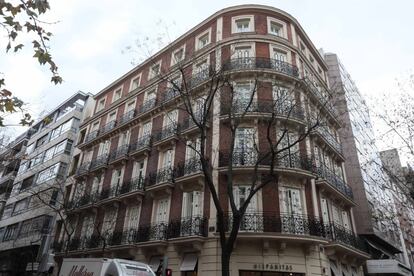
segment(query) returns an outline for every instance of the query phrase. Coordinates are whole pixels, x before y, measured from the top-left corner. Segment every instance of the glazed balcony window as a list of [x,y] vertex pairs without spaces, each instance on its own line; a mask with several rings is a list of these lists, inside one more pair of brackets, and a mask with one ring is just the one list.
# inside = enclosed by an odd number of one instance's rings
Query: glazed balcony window
[[[259,212],[258,211],[257,193],[251,199],[245,213],[245,215],[242,219],[240,227],[241,232],[242,231],[257,231],[260,229],[254,229],[253,230],[252,225],[257,226],[261,226],[253,221],[253,225],[250,216],[249,215]],[[249,195],[251,190],[251,186],[249,185],[235,185],[233,188],[233,192],[235,204],[238,209],[244,204],[247,199]]]
[[116,223],[117,219],[118,208],[114,207],[111,208],[106,210],[104,215],[102,227],[101,231],[102,235],[102,238],[105,238],[107,242],[109,239],[112,235],[115,228]]
[[190,192],[184,192],[183,195],[182,216],[183,219],[187,219],[202,216],[203,210],[203,192],[201,191],[194,191]]

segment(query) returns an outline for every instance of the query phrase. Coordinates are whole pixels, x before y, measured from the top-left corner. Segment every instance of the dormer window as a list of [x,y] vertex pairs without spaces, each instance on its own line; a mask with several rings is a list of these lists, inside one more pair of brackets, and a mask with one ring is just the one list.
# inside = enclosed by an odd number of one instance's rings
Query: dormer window
[[159,62],[150,67],[149,78],[150,79],[151,79],[159,75],[161,70],[161,61],[159,61]]

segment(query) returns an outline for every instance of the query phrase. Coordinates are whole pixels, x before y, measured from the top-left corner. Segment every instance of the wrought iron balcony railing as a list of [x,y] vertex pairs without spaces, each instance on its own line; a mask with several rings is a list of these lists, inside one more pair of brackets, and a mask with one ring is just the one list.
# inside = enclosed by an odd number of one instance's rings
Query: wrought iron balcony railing
[[173,88],[168,88],[164,93],[161,98],[161,103],[165,103],[180,95],[180,92]]
[[144,189],[144,178],[140,177],[136,177],[128,181],[123,183],[118,190],[118,195],[123,195],[131,192],[138,191],[143,191]]
[[151,145],[152,136],[150,135],[146,135],[139,138],[138,139],[135,143],[130,144],[129,152],[132,153],[145,149],[145,148],[149,148]]
[[[323,238],[329,238],[329,231],[327,231],[326,227],[320,219],[312,216],[306,216],[298,214],[286,214],[264,213],[247,213],[241,218],[240,227],[240,231],[249,232],[271,232],[283,234],[306,235],[317,236]],[[233,216],[230,214],[224,218],[225,227],[226,231],[230,231],[233,223]]]
[[341,145],[331,133],[324,127],[318,127],[317,129],[316,127],[316,132],[333,148],[338,152],[343,155],[342,151],[342,147]]
[[293,103],[288,103],[286,102],[282,103],[277,101],[271,100],[255,100],[251,101],[251,103],[249,99],[243,100],[239,99],[231,103],[221,103],[221,115],[227,115],[231,114],[233,116],[244,113],[248,114],[255,113],[266,113],[271,114],[275,117],[281,117],[290,118],[302,121],[305,119],[304,114],[305,114],[304,109],[300,106]]
[[104,189],[100,192],[98,200],[100,201],[116,197],[118,193],[118,185],[115,185],[115,186]]
[[119,159],[127,156],[129,149],[130,146],[127,144],[126,144],[119,147],[114,151],[110,153],[109,158],[109,162],[112,162]]
[[333,104],[331,96],[329,91],[321,85],[317,86],[309,77],[304,77],[303,79],[309,89],[314,96],[324,108],[326,108],[331,115],[332,116],[336,118],[338,116]]
[[210,78],[211,74],[211,72],[210,68],[207,68],[203,70],[193,74],[187,81],[187,87],[191,89],[197,86],[205,81]]
[[363,239],[354,234],[351,230],[347,229],[343,226],[332,223],[328,229],[332,230],[331,239],[334,241],[359,249],[359,250],[367,252],[367,246]]
[[156,98],[152,98],[154,99],[149,99],[143,102],[143,104],[139,107],[138,112],[140,114],[144,113],[150,110],[155,107],[156,102]]
[[77,176],[84,174],[88,172],[91,164],[91,162],[85,162],[87,163],[83,163],[77,168],[76,173]]
[[[267,166],[271,165],[271,154],[267,153],[262,153],[253,148],[247,148],[243,149],[235,148],[231,157],[228,151],[220,151],[219,160],[219,167],[228,166],[231,161],[234,167],[253,166],[257,165],[262,166]],[[298,153],[290,153],[286,152],[275,157],[274,164],[276,168],[291,168],[305,170],[313,172],[315,168],[314,163],[312,159],[305,156],[302,156]]]
[[352,188],[346,184],[342,178],[337,175],[332,171],[325,166],[320,166],[316,168],[316,174],[321,178],[325,180],[338,191],[350,198],[353,199],[353,195]]
[[167,236],[168,230],[168,222],[163,223],[163,222],[155,224],[144,226],[140,226],[138,229],[137,234],[135,240],[136,243],[142,242],[158,240],[167,240],[168,234]]
[[196,173],[201,172],[202,169],[200,160],[198,156],[196,156],[189,159],[184,162],[181,162],[175,169],[175,177],[180,177]]
[[96,159],[92,160],[90,166],[89,170],[91,170],[91,171],[107,165],[108,159],[108,154],[103,154],[99,156]]
[[149,175],[147,183],[146,183],[148,187],[151,186],[162,183],[172,183],[174,178],[174,169],[171,167],[165,167],[167,168],[162,168],[156,172]]
[[117,123],[117,121],[115,120],[113,120],[109,122],[104,125],[100,130],[99,136],[100,135],[107,133],[113,129],[114,129]]
[[154,135],[154,142],[162,141],[163,140],[172,137],[178,133],[179,125],[176,123],[170,123],[170,124],[164,127]]
[[173,221],[170,222],[168,230],[168,239],[175,238],[191,236],[197,236],[206,237],[208,230],[208,220],[206,217],[198,216],[188,217]]
[[126,123],[133,119],[136,113],[136,110],[133,110],[129,111],[121,116],[118,121],[118,125],[121,125]]
[[224,71],[241,70],[271,70],[276,72],[281,73],[294,77],[299,77],[299,72],[297,67],[286,62],[274,59],[257,57],[247,57],[245,58],[239,58],[231,59],[224,63],[222,67]]
[[93,140],[94,139],[98,136],[99,132],[99,130],[95,130],[91,132],[87,135],[86,135],[85,139],[85,143],[86,143]]

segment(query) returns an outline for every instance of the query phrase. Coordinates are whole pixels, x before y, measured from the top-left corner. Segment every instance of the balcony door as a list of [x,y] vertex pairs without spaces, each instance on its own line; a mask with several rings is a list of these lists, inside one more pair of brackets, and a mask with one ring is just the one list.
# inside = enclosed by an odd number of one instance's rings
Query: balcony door
[[[246,209],[245,215],[243,217],[240,226],[240,231],[248,231],[255,232],[263,230],[263,215],[258,213],[257,194],[255,194],[251,199]],[[239,209],[246,201],[250,193],[251,189],[250,185],[238,185],[233,187],[233,193],[236,206]]]
[[169,198],[165,198],[163,199],[159,199],[157,202],[155,216],[155,225],[152,226],[153,228],[151,232],[151,239],[157,239],[157,240],[165,238],[166,232],[168,225],[168,216]]
[[249,67],[253,62],[254,52],[251,45],[238,45],[234,46],[234,51],[232,57],[232,59],[236,59],[239,66],[245,67]]
[[98,158],[99,156],[103,156],[107,154],[108,154],[110,147],[110,140],[106,140],[106,141],[100,143],[99,145],[98,154]]
[[178,119],[178,112],[177,108],[166,113],[165,117],[164,118],[164,127],[167,126],[171,125],[175,125],[177,123]]
[[113,191],[114,193],[119,186],[120,188],[120,186],[122,182],[123,173],[123,169],[121,168],[117,168],[119,169],[114,169],[112,173],[111,186],[112,193]]
[[255,165],[257,153],[255,147],[255,128],[237,128],[235,134],[235,145],[233,157],[233,164],[238,165]]
[[128,130],[124,132],[119,136],[118,147],[123,147],[121,146],[127,145],[129,144],[130,136],[130,130]]
[[181,235],[184,236],[195,235],[199,235],[201,231],[201,227],[203,212],[203,191],[193,191],[191,192],[184,192],[183,195],[182,216],[181,223]]
[[282,228],[282,232],[286,233],[295,234],[305,234],[305,228],[307,223],[306,219],[303,214],[302,199],[301,194],[301,190],[297,188],[282,187],[281,194],[282,214],[281,215]]
[[[232,108],[232,113],[243,113],[250,110],[254,109],[255,102],[254,104],[254,99],[251,99],[252,97],[253,92],[253,86],[251,82],[241,82],[235,84],[234,89]],[[255,97],[253,94],[253,98]],[[251,100],[253,101],[250,103]]]
[[133,165],[132,178],[130,179],[136,179],[140,181],[141,181],[144,179],[145,175],[145,164],[144,160],[139,160],[141,161],[135,161]]
[[290,92],[288,88],[279,86],[278,85],[274,85],[272,91],[272,93],[276,114],[280,114],[285,116],[290,115],[291,117],[292,109],[294,105],[293,95]]
[[280,140],[278,147],[280,151],[278,160],[281,165],[287,167],[295,167],[299,163],[298,156],[296,156],[299,151],[299,143],[295,143],[299,140],[298,133],[291,130],[278,128],[278,137],[279,142]]
[[140,206],[139,204],[135,205],[136,204],[128,206],[125,224],[124,225],[124,230],[127,231],[127,241],[130,243],[134,241],[135,235],[137,233],[139,225],[140,210]]
[[173,149],[167,149],[163,154],[163,168],[166,169],[168,168],[171,169],[173,168]]
[[102,174],[99,174],[93,177],[92,188],[91,195],[94,196],[97,194],[100,194],[102,190],[103,178]]
[[281,50],[276,48],[272,48],[272,57],[275,61],[280,62],[287,62],[288,58],[287,57],[287,53],[282,51]]
[[110,242],[111,242],[112,235],[115,229],[117,217],[117,208],[110,208],[105,211],[103,225],[102,224],[101,236],[105,239],[107,243]]
[[152,123],[152,121],[150,121],[144,124],[143,125],[141,130],[140,137],[143,137],[151,135]]

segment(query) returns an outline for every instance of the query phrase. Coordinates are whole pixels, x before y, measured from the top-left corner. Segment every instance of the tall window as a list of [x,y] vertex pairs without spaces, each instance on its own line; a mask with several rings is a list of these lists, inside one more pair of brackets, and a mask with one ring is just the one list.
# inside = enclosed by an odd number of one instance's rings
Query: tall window
[[281,197],[282,207],[283,212],[289,215],[293,215],[297,214],[299,215],[303,214],[302,204],[301,197],[301,190],[296,188],[294,188],[282,187]]
[[120,134],[118,143],[118,147],[121,147],[125,145],[128,145],[130,138],[130,130],[128,130]]
[[112,122],[116,120],[116,111],[112,112],[108,115],[107,122],[108,123]]
[[[241,221],[240,230],[245,231],[257,231],[262,229],[262,224],[259,217],[257,215],[258,210],[257,197],[256,193],[251,199],[247,207],[246,212]],[[235,203],[237,208],[240,208],[246,201],[250,193],[251,189],[250,185],[239,185],[233,187],[233,192]]]
[[175,125],[177,123],[178,117],[178,112],[177,108],[166,113],[164,120],[164,126],[173,125]]
[[144,179],[145,175],[145,164],[144,160],[139,160],[141,161],[135,161],[133,165],[133,169],[132,176],[133,179]]
[[103,181],[103,176],[102,174],[98,174],[93,177],[92,188],[91,194],[97,194],[101,193],[102,189]]
[[112,175],[111,184],[111,188],[118,187],[120,187],[122,180],[123,172],[123,168],[121,168],[113,170]]
[[149,136],[151,133],[152,125],[152,121],[149,121],[143,124],[140,134],[140,138],[141,137]]
[[164,223],[168,221],[168,211],[169,199],[167,198],[162,198],[164,199],[159,199],[156,203],[155,223]]
[[254,91],[250,82],[239,82],[241,83],[236,83],[234,87],[233,102],[233,112],[236,113],[241,113],[245,112],[248,106],[251,110],[254,106],[254,99],[251,99]]
[[163,168],[171,168],[172,170],[173,164],[173,149],[169,149],[165,151],[164,150],[162,157],[163,155],[163,163],[162,161]]
[[110,140],[106,140],[106,141],[100,143],[99,146],[98,152],[98,156],[102,156],[105,155],[109,153],[110,145]]
[[282,159],[288,161],[285,158],[289,158],[289,160],[292,156],[290,155],[296,154],[299,150],[299,143],[295,143],[297,142],[299,137],[297,132],[292,130],[279,128],[278,130],[278,134],[277,136],[280,141],[278,146],[280,150],[282,150],[279,155],[284,158]]
[[86,237],[88,238],[92,236],[93,235],[94,227],[94,215],[90,214],[92,215],[85,216],[83,220],[82,227],[81,231],[82,237]]
[[194,217],[198,217],[202,216],[202,200],[203,192],[199,191],[193,191],[191,192],[185,192],[184,191],[183,196],[182,215],[183,219],[189,219]]
[[118,209],[114,207],[113,208],[107,209],[105,212],[104,218],[102,226],[102,235],[107,238],[107,239],[111,237],[111,236],[114,231],[116,223]]
[[195,138],[195,139],[187,141],[186,154],[186,160],[197,159],[199,158],[199,154],[196,152],[200,152],[201,142],[200,138]]
[[254,128],[237,128],[235,134],[235,143],[233,159],[233,165],[254,165],[256,161],[257,154],[257,150],[255,148],[255,132]]
[[321,207],[322,217],[324,224],[328,224],[330,222],[329,215],[328,207],[328,203],[326,198],[321,198]]
[[140,205],[138,204],[134,204],[127,207],[126,218],[124,226],[125,231],[126,230],[130,230],[135,229],[133,230],[138,230],[139,225]]

